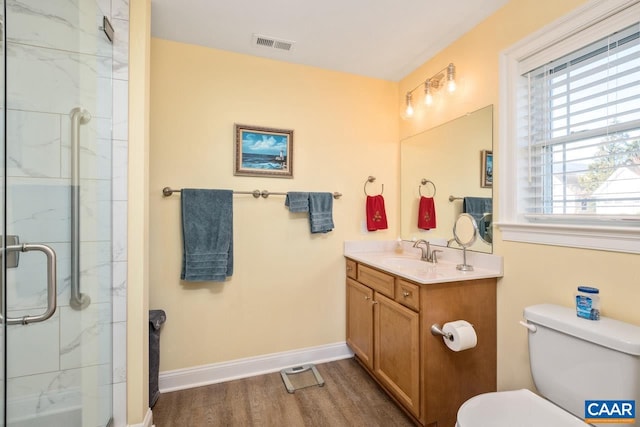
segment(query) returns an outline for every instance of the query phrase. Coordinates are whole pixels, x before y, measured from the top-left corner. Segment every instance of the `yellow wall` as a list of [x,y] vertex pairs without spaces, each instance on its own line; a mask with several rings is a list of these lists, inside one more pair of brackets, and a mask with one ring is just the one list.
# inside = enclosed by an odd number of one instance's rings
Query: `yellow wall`
[[[398,229],[398,117],[396,111],[397,83],[340,73],[152,38],[151,61],[150,238],[150,307],[165,309],[168,319],[162,330],[161,371],[165,371],[345,341],[344,241],[363,238],[394,239]],[[180,195],[163,198],[160,191],[164,186],[232,189],[242,191],[264,189],[274,192],[299,191],[340,191],[344,197],[334,202],[334,232],[311,236],[306,214],[290,214],[284,206],[284,196],[255,199],[251,196],[234,195],[234,275],[225,283],[191,283],[179,281],[181,260]],[[234,123],[294,130],[294,179],[243,177],[233,176]],[[369,175],[377,176],[372,191],[384,182],[389,230],[362,234],[365,197],[362,186]]]
[[[583,283],[601,288],[602,314],[640,325],[640,313],[635,304],[640,298],[640,283],[637,275],[638,255],[527,244],[502,241],[499,230],[494,230],[494,253],[504,256],[505,274],[498,287],[498,388],[503,389],[533,387],[528,365],[528,350],[525,330],[518,325],[524,306],[547,302],[570,306],[576,287]],[[400,127],[401,137],[408,136],[489,104],[494,104],[494,153],[495,169],[499,170],[498,130],[499,104],[499,53],[518,41],[585,3],[583,0],[514,0],[401,81],[398,102],[398,113],[404,107],[404,93],[452,61],[457,67],[458,89],[453,95],[441,94],[434,109],[417,108],[414,119],[402,121]],[[494,182],[494,208],[496,212],[501,185],[498,174]]]

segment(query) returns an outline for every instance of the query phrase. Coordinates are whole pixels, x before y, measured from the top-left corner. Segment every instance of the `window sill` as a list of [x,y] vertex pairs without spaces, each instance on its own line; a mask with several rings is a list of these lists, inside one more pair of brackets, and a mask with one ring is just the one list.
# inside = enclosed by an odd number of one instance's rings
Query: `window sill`
[[538,244],[619,252],[640,254],[640,228],[634,227],[621,227],[587,226],[555,224],[498,223],[496,224],[502,235],[502,240]]

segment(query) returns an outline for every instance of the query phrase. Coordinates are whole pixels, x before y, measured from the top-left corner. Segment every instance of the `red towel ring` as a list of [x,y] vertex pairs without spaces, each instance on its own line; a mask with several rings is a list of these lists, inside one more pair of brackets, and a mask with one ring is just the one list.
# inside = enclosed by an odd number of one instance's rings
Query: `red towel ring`
[[[369,183],[373,183],[376,179],[375,177],[371,176],[369,176],[365,182],[364,185],[364,193],[366,196],[370,196],[367,192],[366,187],[368,182]],[[382,184],[382,188],[380,194],[381,195],[383,194],[384,188],[384,184]]]
[[421,184],[418,188],[420,197],[424,197],[423,196],[421,192],[421,187],[427,184],[431,184],[431,185],[433,188],[433,195],[429,197],[435,197],[436,193],[436,188],[435,184],[431,181],[423,178],[421,181]]

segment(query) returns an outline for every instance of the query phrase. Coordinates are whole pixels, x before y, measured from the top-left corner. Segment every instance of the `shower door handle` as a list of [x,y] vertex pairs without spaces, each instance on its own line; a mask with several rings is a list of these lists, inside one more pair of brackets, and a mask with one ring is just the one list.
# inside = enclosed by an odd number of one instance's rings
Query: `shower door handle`
[[56,312],[57,296],[56,252],[51,247],[41,244],[22,244],[18,245],[13,245],[5,247],[5,252],[13,252],[18,251],[22,252],[39,251],[44,253],[47,258],[47,307],[46,311],[38,315],[28,315],[18,318],[6,318],[4,322],[8,325],[20,324],[25,325],[32,323],[41,322],[50,318]]

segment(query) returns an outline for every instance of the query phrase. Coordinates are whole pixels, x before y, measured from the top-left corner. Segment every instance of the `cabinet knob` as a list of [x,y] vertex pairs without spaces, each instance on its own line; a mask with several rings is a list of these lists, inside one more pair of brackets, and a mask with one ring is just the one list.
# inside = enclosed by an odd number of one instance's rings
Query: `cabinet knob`
[[411,294],[411,293],[407,291],[403,291],[403,295],[405,298],[410,296]]
[[351,266],[347,266],[346,269],[346,271],[352,271],[353,269],[353,267]]
[[366,301],[372,299],[370,297],[366,296],[364,298]]

